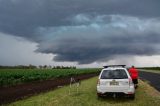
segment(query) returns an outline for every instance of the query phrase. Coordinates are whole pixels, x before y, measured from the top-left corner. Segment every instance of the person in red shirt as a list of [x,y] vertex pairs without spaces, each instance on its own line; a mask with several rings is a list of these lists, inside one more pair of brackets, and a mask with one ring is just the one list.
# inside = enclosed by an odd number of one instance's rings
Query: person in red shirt
[[137,87],[138,81],[138,70],[133,66],[128,70],[131,76],[132,80],[135,85],[135,87]]

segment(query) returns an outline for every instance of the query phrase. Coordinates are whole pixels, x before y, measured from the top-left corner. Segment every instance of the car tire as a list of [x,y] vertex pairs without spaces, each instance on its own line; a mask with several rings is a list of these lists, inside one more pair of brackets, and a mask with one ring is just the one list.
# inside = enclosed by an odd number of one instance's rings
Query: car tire
[[137,83],[135,86],[135,89],[139,88],[138,87]]
[[132,100],[136,99],[135,98],[135,94],[133,94],[128,97]]
[[99,99],[103,97],[101,94],[97,93],[97,98]]

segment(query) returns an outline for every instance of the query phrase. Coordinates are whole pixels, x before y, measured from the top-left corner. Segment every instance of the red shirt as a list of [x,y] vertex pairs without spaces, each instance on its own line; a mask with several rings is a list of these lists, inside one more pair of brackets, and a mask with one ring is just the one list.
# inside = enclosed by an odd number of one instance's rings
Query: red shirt
[[138,70],[135,68],[130,68],[129,71],[130,74],[132,79],[138,79]]

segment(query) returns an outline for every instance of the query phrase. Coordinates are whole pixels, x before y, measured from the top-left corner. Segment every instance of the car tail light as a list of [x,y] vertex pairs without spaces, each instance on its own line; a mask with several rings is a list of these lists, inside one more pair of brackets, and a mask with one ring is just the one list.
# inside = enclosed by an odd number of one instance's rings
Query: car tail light
[[129,85],[130,87],[132,83],[133,83],[131,78],[129,78]]
[[135,94],[133,92],[129,92],[126,94]]
[[100,79],[97,80],[97,85],[100,85]]

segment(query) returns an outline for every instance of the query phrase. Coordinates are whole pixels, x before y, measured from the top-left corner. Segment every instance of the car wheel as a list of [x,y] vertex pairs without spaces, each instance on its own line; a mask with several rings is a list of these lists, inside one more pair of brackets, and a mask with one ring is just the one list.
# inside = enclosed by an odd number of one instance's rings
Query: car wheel
[[133,100],[135,99],[135,94],[133,94],[128,97]]
[[97,93],[97,98],[99,99],[103,97],[101,94]]
[[138,87],[137,83],[135,86],[135,89],[139,88]]

